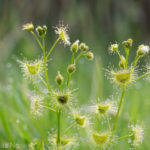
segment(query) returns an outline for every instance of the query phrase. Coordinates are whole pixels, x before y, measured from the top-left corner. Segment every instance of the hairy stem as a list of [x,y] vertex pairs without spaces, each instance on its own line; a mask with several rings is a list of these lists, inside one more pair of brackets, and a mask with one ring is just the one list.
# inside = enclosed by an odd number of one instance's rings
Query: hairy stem
[[61,125],[60,121],[61,115],[61,111],[62,110],[58,109],[57,114],[57,149],[59,150],[60,144],[60,123]]
[[117,124],[118,119],[120,112],[123,100],[125,92],[126,87],[125,85],[122,89],[122,91],[120,99],[118,108],[117,113],[115,117],[114,126],[113,124],[112,132],[116,132],[115,131]]
[[122,89],[121,95],[118,108],[115,118],[115,119],[112,130],[112,135],[109,143],[106,148],[106,150],[108,150],[109,147],[112,141],[113,135],[116,129],[117,125],[118,119],[120,112],[123,100],[125,93],[126,85],[124,85]]
[[120,137],[114,140],[116,140],[116,141],[120,140],[131,137],[132,136],[134,135],[132,134],[130,135],[128,135]]
[[39,105],[42,107],[50,110],[56,112],[56,110],[52,108],[42,105]]
[[39,78],[46,87],[47,87],[47,84],[41,76],[40,75],[38,76]]
[[138,55],[136,55],[135,59],[132,65],[131,72],[133,72],[136,66],[138,61],[140,58],[140,56]]
[[130,81],[128,84],[129,84],[138,80],[148,75],[149,73],[150,75],[150,72],[148,72],[144,74],[135,79]]

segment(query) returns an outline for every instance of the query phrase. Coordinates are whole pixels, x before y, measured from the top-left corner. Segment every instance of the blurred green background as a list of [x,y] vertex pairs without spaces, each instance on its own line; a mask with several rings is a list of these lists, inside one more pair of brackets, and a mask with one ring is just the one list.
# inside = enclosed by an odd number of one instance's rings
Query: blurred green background
[[[20,148],[18,149],[28,149],[27,144],[31,142],[35,138],[39,139],[43,137],[46,141],[49,132],[52,128],[56,129],[56,123],[55,114],[46,112],[44,116],[38,120],[33,119],[30,113],[30,101],[28,95],[29,89],[33,89],[27,81],[23,79],[17,60],[41,58],[41,52],[33,37],[29,33],[22,31],[21,26],[26,23],[31,22],[36,26],[45,24],[48,28],[47,39],[47,49],[49,49],[57,37],[54,32],[54,28],[53,27],[58,25],[59,21],[63,21],[65,25],[69,24],[69,35],[73,43],[77,38],[82,42],[86,42],[92,50],[94,52],[95,58],[93,62],[89,62],[84,59],[82,59],[79,63],[77,71],[73,76],[73,87],[78,87],[78,93],[77,95],[78,105],[89,105],[99,97],[103,100],[112,97],[117,101],[120,95],[120,89],[112,85],[105,74],[106,69],[118,67],[118,57],[114,55],[110,55],[108,51],[108,46],[112,43],[116,42],[120,43],[125,39],[132,38],[134,42],[129,61],[130,63],[133,61],[137,48],[139,44],[149,44],[150,40],[150,0],[21,0],[0,0],[0,149],[3,149],[3,145],[14,144],[19,144]],[[147,81],[141,80],[129,87],[126,94],[124,105],[118,125],[118,133],[125,136],[128,131],[128,125],[129,121],[136,121],[144,125],[145,133],[143,145],[136,149],[145,150],[150,150],[150,145],[149,141],[150,137],[150,115],[150,94],[149,89],[150,85]],[[52,59],[49,63],[49,70],[48,70],[51,83],[55,90],[56,86],[54,80],[59,69],[66,78],[66,68],[70,61],[71,55],[69,47],[58,44],[55,49],[52,55]],[[86,149],[93,150],[93,148],[86,144],[90,138],[87,140],[86,131],[79,131],[79,134],[82,138],[74,149],[84,150]],[[129,145],[127,140],[124,140],[113,146],[113,149],[120,150],[120,149],[124,150],[128,149]],[[149,57],[147,55],[144,59],[142,58],[139,64],[140,67],[144,66],[148,61]],[[62,131],[69,124],[66,120],[66,124],[62,124]],[[76,130],[69,133],[79,139],[75,135]],[[123,48],[120,44],[120,51],[124,54]],[[142,74],[142,70],[138,70],[139,74]],[[99,122],[95,123],[101,126]]]

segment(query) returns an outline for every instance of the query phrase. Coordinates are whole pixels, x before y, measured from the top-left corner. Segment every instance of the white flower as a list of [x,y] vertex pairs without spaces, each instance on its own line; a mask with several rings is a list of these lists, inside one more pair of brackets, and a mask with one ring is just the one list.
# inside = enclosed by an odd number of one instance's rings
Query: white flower
[[111,52],[115,52],[119,50],[118,49],[119,45],[117,44],[111,44],[109,48],[109,49]]
[[149,46],[145,45],[140,45],[138,49],[137,54],[140,56],[142,56],[149,53],[149,48],[150,50]]
[[58,36],[59,34],[59,38],[63,41],[64,45],[70,45],[70,39],[67,33],[68,29],[67,25],[66,28],[63,24],[59,24],[59,27],[56,27],[55,32]]
[[147,46],[143,45],[141,49],[142,52],[144,53],[148,53],[149,51],[149,46]]
[[22,30],[32,31],[34,29],[34,25],[32,23],[28,23],[23,25],[22,26]]

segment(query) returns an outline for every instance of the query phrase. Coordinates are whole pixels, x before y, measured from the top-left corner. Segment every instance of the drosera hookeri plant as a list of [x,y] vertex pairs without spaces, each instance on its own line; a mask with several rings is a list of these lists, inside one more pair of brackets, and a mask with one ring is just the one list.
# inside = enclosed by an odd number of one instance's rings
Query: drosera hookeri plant
[[[44,92],[40,91],[40,96],[39,94],[35,94],[35,96],[31,97],[31,114],[35,115],[34,116],[34,117],[41,116],[44,109],[46,109],[55,113],[56,113],[57,121],[57,131],[50,137],[53,137],[49,139],[50,145],[52,145],[51,149],[55,149],[59,150],[73,144],[74,139],[65,136],[64,133],[68,131],[75,123],[79,126],[83,128],[87,124],[87,120],[85,116],[77,113],[74,113],[70,110],[72,109],[72,101],[74,97],[74,90],[70,88],[70,84],[71,78],[73,74],[77,69],[77,64],[80,58],[83,57],[88,58],[86,59],[91,60],[95,57],[89,48],[85,43],[81,43],[77,40],[71,44],[69,35],[68,34],[68,26],[64,26],[61,22],[58,27],[55,28],[55,32],[58,37],[54,43],[51,47],[49,51],[46,50],[45,41],[46,34],[47,32],[47,28],[45,25],[41,26],[34,27],[33,23],[24,24],[22,29],[30,32],[34,37],[42,51],[42,57],[40,60],[38,59],[34,61],[30,61],[26,60],[22,61],[17,61],[20,63],[21,69],[23,74],[26,79],[31,79],[28,81],[34,81],[34,87],[35,85],[37,80],[43,84],[47,90],[47,94],[44,90]],[[69,46],[72,54],[72,57],[70,63],[66,69],[66,71],[68,75],[67,79],[64,78],[60,71],[58,71],[55,80],[58,87],[57,89],[52,89],[48,73],[48,60],[51,55],[51,54],[58,42],[62,43],[66,46]],[[72,117],[74,121],[72,125],[65,130],[67,131],[62,131],[61,126],[61,116],[64,111],[71,111]],[[43,101],[45,97],[48,97],[49,101],[51,105],[46,105]],[[35,89],[34,93],[38,93],[39,92]],[[35,86],[38,87],[39,83]]]
[[[122,42],[125,52],[125,56],[121,55],[120,51],[119,50],[119,44],[114,44],[110,45],[109,50],[110,52],[118,55],[119,57],[119,64],[118,62],[119,68],[117,71],[112,70],[107,72],[111,75],[110,79],[114,85],[115,83],[121,90],[121,95],[118,104],[114,103],[115,101],[108,100],[104,101],[98,100],[96,104],[92,106],[88,106],[88,111],[91,113],[95,113],[95,117],[94,115],[92,115],[93,121],[97,120],[101,122],[101,127],[100,131],[94,130],[95,126],[91,126],[91,137],[95,146],[96,149],[109,150],[111,149],[112,144],[120,140],[128,138],[131,142],[129,147],[134,148],[139,147],[143,140],[144,132],[144,131],[143,127],[138,124],[131,125],[130,130],[132,131],[128,133],[127,134],[127,135],[119,137],[116,133],[117,126],[120,113],[123,103],[123,101],[127,87],[131,84],[140,79],[146,77],[149,81],[150,75],[150,71],[149,66],[148,64],[146,68],[147,70],[143,75],[139,76],[138,76],[137,72],[137,68],[138,62],[142,57],[148,54],[150,49],[149,46],[143,44],[138,47],[134,61],[133,61],[130,66],[128,60],[129,58],[130,50],[132,46],[133,41],[132,39],[128,39],[127,41]],[[104,119],[107,126],[106,126],[102,123]],[[111,117],[112,114],[115,117]],[[110,119],[110,117],[115,119]]]
[[[147,68],[147,72],[140,76],[137,75],[137,73],[136,68],[139,60],[144,56],[148,54],[150,49],[149,46],[145,45],[141,45],[138,47],[134,61],[133,61],[130,66],[128,61],[129,57],[130,51],[133,42],[132,39],[128,39],[127,41],[122,42],[125,52],[125,56],[121,55],[119,49],[119,44],[112,44],[109,49],[112,53],[116,53],[119,57],[120,60],[119,61],[118,66],[119,64],[119,69],[116,71],[113,70],[109,72],[111,75],[111,81],[120,87],[122,91],[121,92],[120,100],[119,101],[117,110],[114,117],[114,122],[113,122],[111,127],[110,127],[109,128],[111,133],[110,135],[109,142],[108,142],[106,147],[105,148],[106,150],[110,149],[110,146],[116,141],[127,138],[132,138],[133,140],[132,147],[136,147],[140,145],[140,143],[142,143],[144,131],[143,132],[143,128],[138,125],[132,126],[132,134],[129,134],[122,137],[115,138],[116,131],[119,117],[121,108],[122,108],[124,96],[127,88],[129,85],[140,79],[149,75],[149,71]],[[100,107],[101,109],[99,109],[101,113],[107,111],[107,110],[109,107],[104,106],[106,107]],[[102,108],[105,110],[101,111]],[[109,127],[110,125],[110,123],[109,122]]]

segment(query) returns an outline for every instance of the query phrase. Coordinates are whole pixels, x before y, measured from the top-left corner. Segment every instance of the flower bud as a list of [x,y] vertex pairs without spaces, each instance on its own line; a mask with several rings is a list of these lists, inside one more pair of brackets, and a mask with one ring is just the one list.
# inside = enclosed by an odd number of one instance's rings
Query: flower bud
[[119,50],[118,49],[119,45],[117,44],[113,44],[111,45],[110,45],[109,49],[111,52],[115,52]]
[[124,47],[124,48],[128,48],[128,49],[132,47],[133,40],[131,39],[126,40],[128,41],[123,41],[122,43]]
[[71,51],[74,53],[78,51],[79,47],[79,40],[76,40],[71,46]]
[[137,51],[137,55],[139,56],[143,56],[147,54],[148,54],[148,53],[150,49],[150,47],[146,45],[140,45]]
[[92,52],[87,52],[85,55],[88,60],[93,60],[94,56]]
[[90,48],[84,43],[81,43],[79,47],[81,49],[79,50],[86,51]]
[[58,85],[62,85],[64,79],[62,75],[61,75],[59,71],[58,72],[56,77],[55,80]]
[[46,33],[47,31],[47,26],[45,25],[43,25],[43,29]]
[[76,68],[75,65],[76,64],[70,64],[67,69],[68,73],[70,73],[70,74],[74,72]]
[[39,26],[36,28],[36,31],[39,36],[43,36],[46,35],[47,27],[44,25],[43,27]]
[[28,24],[24,24],[22,27],[23,30],[32,31],[34,29],[34,25],[31,23],[26,23]]

